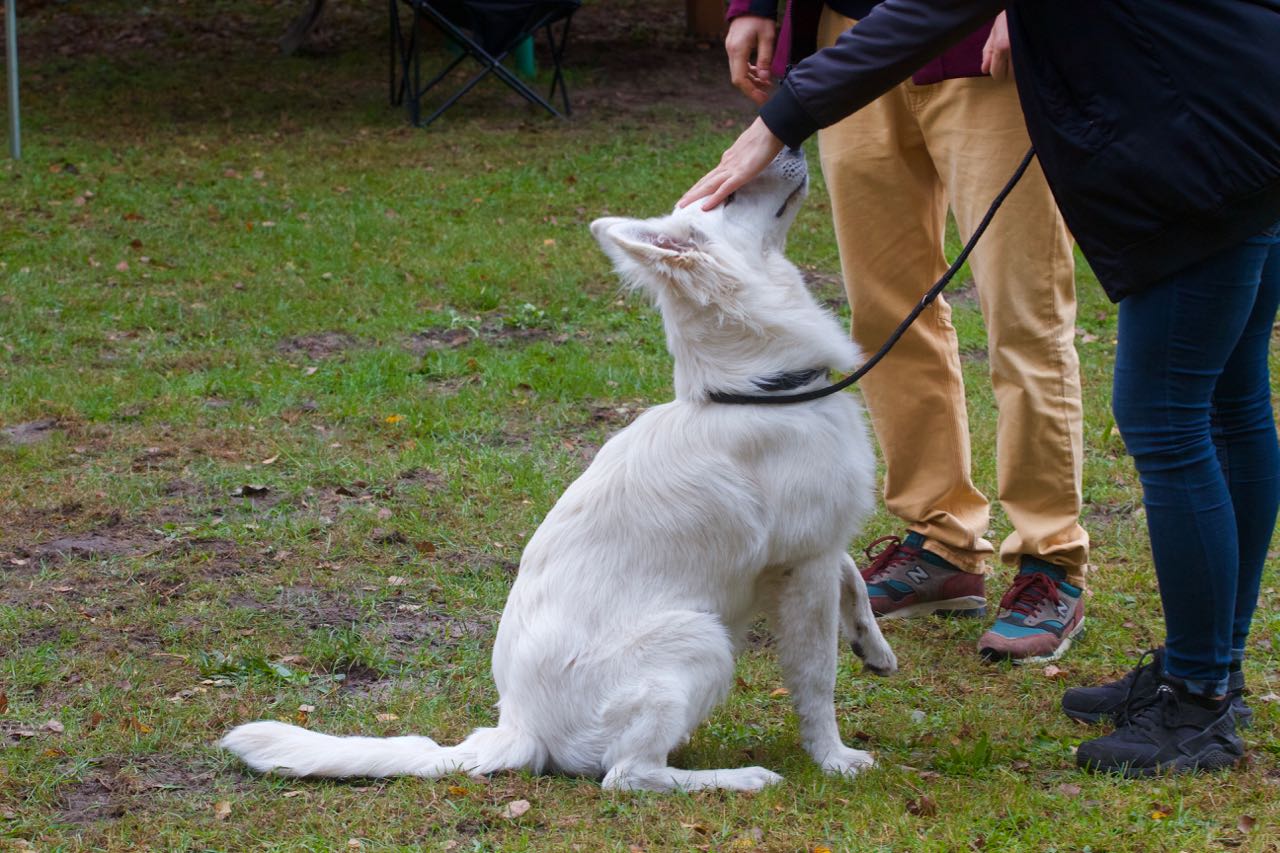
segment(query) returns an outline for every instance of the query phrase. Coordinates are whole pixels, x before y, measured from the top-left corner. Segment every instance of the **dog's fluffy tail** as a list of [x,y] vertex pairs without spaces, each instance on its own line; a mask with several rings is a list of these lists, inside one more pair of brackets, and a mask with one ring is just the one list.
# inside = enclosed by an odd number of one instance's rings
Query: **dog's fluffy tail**
[[220,740],[220,746],[236,755],[252,768],[260,772],[293,777],[382,777],[408,775],[435,778],[458,770],[473,774],[487,774],[506,769],[526,769],[540,773],[547,761],[546,750],[537,740],[512,727],[479,728],[458,746],[444,747],[425,737],[413,736],[383,738],[330,736],[277,721],[258,721],[236,727]]

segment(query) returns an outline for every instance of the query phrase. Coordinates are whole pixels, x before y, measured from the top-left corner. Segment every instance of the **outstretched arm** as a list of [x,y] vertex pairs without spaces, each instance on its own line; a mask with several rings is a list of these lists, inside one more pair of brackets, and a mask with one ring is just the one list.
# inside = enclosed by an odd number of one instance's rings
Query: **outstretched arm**
[[833,45],[814,54],[795,66],[762,109],[759,117],[723,155],[720,164],[695,184],[680,200],[681,207],[703,198],[703,209],[710,209],[758,174],[785,145],[797,147],[821,127],[829,126],[866,105],[1001,11],[1006,0],[885,0]]

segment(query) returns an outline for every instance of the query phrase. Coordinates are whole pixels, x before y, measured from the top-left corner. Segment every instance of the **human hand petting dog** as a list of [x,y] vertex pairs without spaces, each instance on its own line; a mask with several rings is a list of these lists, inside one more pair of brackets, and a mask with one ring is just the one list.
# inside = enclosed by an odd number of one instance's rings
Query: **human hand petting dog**
[[700,207],[704,210],[714,209],[732,193],[760,174],[783,149],[783,142],[774,135],[761,119],[757,118],[723,154],[719,164],[702,178],[682,196],[676,206],[683,208],[700,199],[706,199]]

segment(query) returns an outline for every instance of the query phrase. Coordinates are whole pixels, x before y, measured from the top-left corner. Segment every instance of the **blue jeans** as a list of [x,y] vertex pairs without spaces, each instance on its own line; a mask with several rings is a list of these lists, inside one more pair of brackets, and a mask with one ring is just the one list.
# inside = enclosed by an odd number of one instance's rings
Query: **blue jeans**
[[1280,452],[1270,400],[1268,349],[1280,295],[1280,222],[1260,234],[1182,270],[1120,303],[1118,344],[1113,387],[1113,412],[1126,446],[1133,457],[1143,488],[1149,536],[1166,621],[1166,673],[1186,680],[1192,692],[1215,696],[1225,692],[1229,662],[1241,659],[1256,604],[1264,563],[1280,505]]

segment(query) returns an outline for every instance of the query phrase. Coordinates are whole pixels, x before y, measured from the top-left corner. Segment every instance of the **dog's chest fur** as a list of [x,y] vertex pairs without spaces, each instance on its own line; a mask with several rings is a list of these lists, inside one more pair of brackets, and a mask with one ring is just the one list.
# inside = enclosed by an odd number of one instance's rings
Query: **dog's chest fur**
[[515,613],[526,626],[546,622],[578,626],[585,634],[623,629],[636,612],[687,606],[719,615],[734,634],[745,629],[760,606],[761,583],[771,568],[845,546],[872,503],[873,463],[857,404],[849,397],[838,397],[801,406],[748,408],[675,402],[653,408],[605,445],[586,472],[567,489],[528,544],[503,622]]

